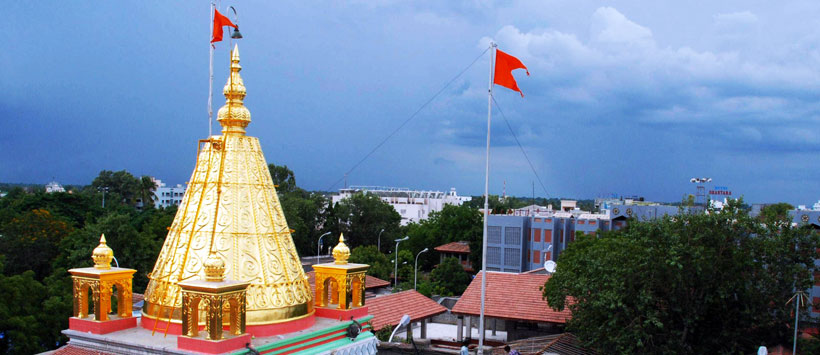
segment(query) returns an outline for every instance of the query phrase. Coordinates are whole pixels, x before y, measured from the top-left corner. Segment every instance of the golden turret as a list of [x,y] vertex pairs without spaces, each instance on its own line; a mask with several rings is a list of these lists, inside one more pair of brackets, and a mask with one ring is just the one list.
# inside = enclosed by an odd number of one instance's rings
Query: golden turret
[[106,241],[104,234],[102,234],[100,240],[100,244],[93,250],[92,254],[92,258],[95,264],[93,268],[100,269],[111,269],[110,265],[112,260],[114,256],[113,251],[110,247],[107,246]]
[[332,254],[335,260],[335,264],[347,264],[350,256],[350,251],[348,247],[344,242],[343,234],[340,234],[339,243],[332,249]]
[[200,141],[195,167],[150,278],[145,294],[144,317],[150,320],[180,322],[182,302],[180,283],[189,280],[232,280],[249,283],[247,290],[247,322],[249,326],[266,325],[308,316],[313,313],[313,303],[309,285],[296,250],[258,138],[245,136],[245,129],[250,122],[250,113],[243,103],[246,90],[240,74],[238,46],[231,53],[230,77],[224,89],[226,103],[218,112],[218,120],[222,126],[222,134]]

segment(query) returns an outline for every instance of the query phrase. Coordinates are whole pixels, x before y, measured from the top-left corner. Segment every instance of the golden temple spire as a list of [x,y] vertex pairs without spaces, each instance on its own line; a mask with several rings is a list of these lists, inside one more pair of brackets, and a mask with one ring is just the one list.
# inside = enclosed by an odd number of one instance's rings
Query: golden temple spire
[[102,234],[100,240],[100,244],[93,250],[92,254],[92,258],[95,264],[93,268],[100,269],[109,269],[111,268],[110,264],[113,258],[113,250],[107,246],[106,241],[104,234]]
[[333,248],[332,253],[335,260],[335,264],[347,264],[350,255],[350,251],[348,247],[344,242],[343,234],[340,234],[339,243]]
[[226,98],[226,104],[219,109],[217,121],[222,125],[222,134],[234,133],[244,135],[245,129],[252,119],[249,110],[243,105],[243,100],[246,95],[246,89],[242,78],[239,73],[241,70],[238,46],[237,44],[231,53],[231,63],[230,68],[231,72],[227,82],[223,89],[223,93]]

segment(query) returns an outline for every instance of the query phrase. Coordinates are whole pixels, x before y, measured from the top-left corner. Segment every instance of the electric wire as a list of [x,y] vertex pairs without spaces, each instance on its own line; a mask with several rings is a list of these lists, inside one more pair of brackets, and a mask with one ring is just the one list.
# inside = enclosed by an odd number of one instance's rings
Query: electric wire
[[510,132],[514,138],[523,155],[528,163],[532,171],[546,195],[547,198],[551,198],[545,187],[541,179],[524,149],[517,136],[513,130],[507,118],[494,96],[492,96],[492,100],[500,113]]
[[345,174],[326,189],[329,193],[338,183],[342,181],[353,171],[366,160],[376,151],[382,146],[408,123],[412,120],[426,107],[442,93],[454,82],[460,77],[488,52],[491,47],[488,47],[466,67],[450,80],[437,92],[423,104],[399,126],[388,135],[345,173]]

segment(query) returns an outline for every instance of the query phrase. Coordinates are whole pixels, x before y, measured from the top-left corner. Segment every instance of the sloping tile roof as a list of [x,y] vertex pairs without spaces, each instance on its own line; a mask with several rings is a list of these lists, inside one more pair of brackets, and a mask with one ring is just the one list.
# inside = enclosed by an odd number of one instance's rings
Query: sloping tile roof
[[441,252],[454,253],[462,253],[470,254],[470,248],[468,242],[458,241],[460,242],[453,242],[443,245],[434,248],[434,250]]
[[54,351],[51,355],[114,355],[113,353],[97,351],[97,350],[88,349],[71,345],[66,345]]
[[[542,299],[542,293],[539,287],[544,285],[551,275],[539,274],[521,274],[497,272],[488,272],[485,307],[485,316],[512,320],[542,322],[565,323],[572,315],[567,307],[561,313],[549,307],[546,301]],[[480,307],[481,279],[483,274],[481,271],[472,281],[452,310],[453,313],[469,315],[479,315]]]
[[[365,285],[365,289],[371,289],[375,288],[386,287],[390,285],[390,282],[368,275],[366,275]],[[311,294],[315,294],[315,271],[310,271],[306,273],[311,289]]]
[[445,307],[414,290],[409,290],[401,292],[372,298],[367,300],[366,304],[369,314],[374,316],[372,323],[373,329],[378,330],[388,325],[395,326],[404,314],[410,315],[411,321],[415,322],[448,311]]

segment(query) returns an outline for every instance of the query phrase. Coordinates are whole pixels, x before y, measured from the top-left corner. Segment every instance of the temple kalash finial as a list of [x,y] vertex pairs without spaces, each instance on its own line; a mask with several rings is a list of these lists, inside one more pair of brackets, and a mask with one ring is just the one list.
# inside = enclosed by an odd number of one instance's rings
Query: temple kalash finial
[[111,269],[110,265],[113,258],[113,250],[107,246],[106,241],[104,234],[101,234],[100,243],[92,252],[92,258],[95,264],[93,268],[100,269]]
[[335,264],[347,264],[350,256],[350,251],[348,247],[344,242],[343,234],[340,234],[339,243],[332,249],[332,254],[335,260]]
[[220,282],[224,281],[225,264],[223,260],[217,256],[216,252],[212,251],[211,250],[210,254],[203,264],[205,275],[205,281],[216,282]]
[[246,133],[245,129],[251,121],[251,116],[249,110],[243,105],[243,100],[246,95],[246,89],[239,73],[241,70],[238,46],[237,44],[231,53],[231,73],[226,84],[223,89],[223,93],[226,98],[226,104],[219,109],[217,119],[221,125],[223,134],[233,133],[243,135]]

